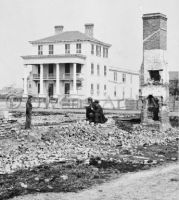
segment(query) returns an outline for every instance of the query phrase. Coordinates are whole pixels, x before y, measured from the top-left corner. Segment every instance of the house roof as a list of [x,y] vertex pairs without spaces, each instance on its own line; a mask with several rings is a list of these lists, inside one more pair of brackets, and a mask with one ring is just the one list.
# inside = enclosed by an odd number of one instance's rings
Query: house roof
[[69,42],[75,42],[88,41],[100,44],[105,46],[110,47],[111,45],[98,40],[92,37],[90,37],[85,34],[78,31],[67,31],[48,37],[33,41],[30,41],[31,44],[39,44],[52,43]]
[[135,71],[130,69],[117,67],[110,66],[109,70],[111,71],[115,71],[120,72],[131,74],[139,75],[139,71]]

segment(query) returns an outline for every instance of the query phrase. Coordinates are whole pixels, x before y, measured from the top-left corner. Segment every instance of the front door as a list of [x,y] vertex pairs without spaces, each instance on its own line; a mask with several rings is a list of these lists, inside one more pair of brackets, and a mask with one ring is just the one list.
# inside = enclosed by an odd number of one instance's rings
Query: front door
[[53,97],[54,91],[54,87],[53,83],[50,83],[48,89],[48,95],[49,97]]
[[65,92],[64,90],[65,94],[70,94],[70,83],[65,83]]

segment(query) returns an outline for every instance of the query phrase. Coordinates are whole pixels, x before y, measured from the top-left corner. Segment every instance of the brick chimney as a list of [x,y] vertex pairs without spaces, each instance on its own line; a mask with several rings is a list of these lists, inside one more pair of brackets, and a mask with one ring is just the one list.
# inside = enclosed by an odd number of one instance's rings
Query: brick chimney
[[55,31],[55,34],[59,34],[59,33],[63,32],[63,30],[64,26],[60,25],[54,27]]
[[142,85],[147,82],[147,79],[151,79],[150,71],[154,71],[157,73],[158,70],[161,76],[161,78],[164,82],[168,82],[167,61],[167,19],[166,15],[159,13],[150,13],[148,14],[144,14],[142,18],[143,18],[143,62],[141,66],[141,85]]
[[167,49],[167,19],[166,15],[159,13],[151,13],[149,14],[144,14],[143,17],[143,46],[144,50],[160,49],[165,50]]
[[85,24],[85,34],[90,37],[93,37],[93,34],[94,24],[90,23],[91,24]]

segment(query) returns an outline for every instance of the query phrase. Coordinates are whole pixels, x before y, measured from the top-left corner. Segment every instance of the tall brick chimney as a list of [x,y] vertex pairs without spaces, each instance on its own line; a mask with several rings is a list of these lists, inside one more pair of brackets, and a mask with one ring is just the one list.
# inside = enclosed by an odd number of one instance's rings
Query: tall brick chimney
[[167,50],[167,20],[166,15],[159,13],[153,13],[149,14],[144,14],[143,17],[143,46],[144,50],[159,49]]
[[85,24],[85,34],[90,37],[93,37],[93,34],[94,24],[90,23],[91,24]]
[[54,27],[55,31],[55,34],[59,34],[59,33],[63,32],[63,30],[64,26],[60,25]]
[[149,72],[150,71],[159,71],[162,79],[164,82],[168,82],[167,61],[167,19],[166,15],[159,13],[152,13],[148,14],[144,14],[142,18],[143,18],[143,62],[141,68],[141,72],[144,74],[141,74],[141,85],[145,83],[146,83],[147,80],[151,78]]
[[[168,84],[169,82],[168,78],[167,47],[167,19],[166,15],[159,13],[152,13],[148,14],[144,14],[142,18],[143,18],[143,61],[141,67],[140,73],[141,85],[141,95],[144,103],[142,113],[142,121],[145,123],[152,124],[156,121],[160,121],[160,127],[166,129],[169,127],[168,107],[167,100],[168,102],[169,92]],[[149,121],[152,119],[153,121]]]

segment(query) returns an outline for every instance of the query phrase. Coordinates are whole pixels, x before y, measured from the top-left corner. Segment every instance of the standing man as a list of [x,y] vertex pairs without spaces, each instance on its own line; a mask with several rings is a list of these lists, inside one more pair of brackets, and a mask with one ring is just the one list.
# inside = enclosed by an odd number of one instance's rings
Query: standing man
[[32,95],[28,95],[28,98],[26,104],[26,118],[25,129],[30,129],[31,127],[31,123],[32,109],[32,102],[31,104],[32,99]]

